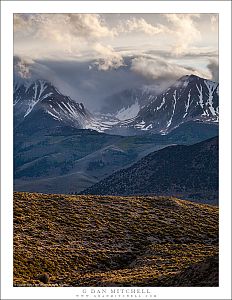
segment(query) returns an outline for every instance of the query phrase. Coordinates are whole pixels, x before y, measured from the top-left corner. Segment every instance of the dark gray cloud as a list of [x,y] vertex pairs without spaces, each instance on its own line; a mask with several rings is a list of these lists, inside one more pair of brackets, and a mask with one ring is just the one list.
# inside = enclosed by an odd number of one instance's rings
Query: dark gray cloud
[[207,67],[210,72],[212,76],[212,80],[218,82],[219,80],[219,68],[218,61],[214,59],[211,59],[208,65],[207,66]]
[[[145,78],[139,74],[134,73],[130,68],[131,62],[131,58],[125,58],[125,64],[117,69],[99,70],[94,61],[81,62],[77,61],[72,61],[38,60],[28,63],[16,57],[14,58],[15,66],[21,65],[25,66],[32,79],[42,78],[50,81],[63,93],[70,96],[78,102],[82,102],[91,110],[98,110],[103,103],[104,98],[108,97],[109,95],[117,93],[128,88],[141,87],[144,85],[151,85],[155,81],[150,78]],[[21,72],[15,72],[15,76],[21,77]]]
[[[45,79],[51,82],[63,93],[78,102],[83,102],[88,109],[92,111],[99,111],[105,103],[105,99],[111,95],[116,94],[126,89],[138,88],[143,87],[150,88],[154,93],[158,93],[167,87],[180,77],[191,73],[202,76],[195,68],[188,66],[184,66],[169,62],[163,58],[154,57],[147,54],[138,55],[123,57],[124,63],[123,65],[115,69],[100,70],[95,61],[59,60],[27,60],[14,57],[14,75],[22,80],[35,79]],[[216,76],[216,66],[212,60],[208,67],[211,73],[213,72]]]

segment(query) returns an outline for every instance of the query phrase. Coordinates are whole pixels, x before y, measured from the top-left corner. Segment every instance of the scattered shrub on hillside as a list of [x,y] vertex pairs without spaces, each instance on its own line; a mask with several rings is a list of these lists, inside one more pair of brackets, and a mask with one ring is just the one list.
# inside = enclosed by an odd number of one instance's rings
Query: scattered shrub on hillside
[[38,280],[39,280],[44,283],[47,284],[49,281],[49,275],[47,273],[43,273],[45,274],[42,274],[38,276]]

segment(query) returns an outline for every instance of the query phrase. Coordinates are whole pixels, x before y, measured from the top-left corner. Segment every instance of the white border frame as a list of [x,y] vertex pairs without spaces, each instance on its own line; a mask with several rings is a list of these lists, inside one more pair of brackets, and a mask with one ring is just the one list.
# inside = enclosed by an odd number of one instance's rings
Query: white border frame
[[[220,166],[219,172],[220,184],[219,196],[220,207],[220,287],[193,288],[153,287],[148,288],[153,297],[147,296],[146,299],[188,299],[230,299],[231,293],[230,289],[231,285],[231,177],[231,67],[231,1],[225,1],[110,1],[3,1],[1,5],[1,38],[2,42],[1,73],[2,82],[1,99],[1,140],[2,144],[1,161],[1,177],[2,181],[1,188],[2,194],[1,209],[1,236],[2,240],[1,249],[2,283],[2,299],[78,299],[77,295],[83,294],[83,299],[99,299],[100,297],[95,297],[90,288],[86,289],[89,295],[87,298],[83,288],[73,287],[51,287],[47,288],[39,287],[13,287],[13,215],[13,199],[12,195],[13,187],[13,104],[13,13],[112,13],[219,13],[219,39],[220,117],[220,152],[219,156]],[[104,297],[104,299],[118,299],[120,294],[116,297]],[[143,300],[141,295],[136,297]],[[129,291],[130,288],[123,288]],[[106,288],[109,292],[111,288]],[[120,299],[124,299],[121,294]],[[103,288],[95,289],[95,291]]]

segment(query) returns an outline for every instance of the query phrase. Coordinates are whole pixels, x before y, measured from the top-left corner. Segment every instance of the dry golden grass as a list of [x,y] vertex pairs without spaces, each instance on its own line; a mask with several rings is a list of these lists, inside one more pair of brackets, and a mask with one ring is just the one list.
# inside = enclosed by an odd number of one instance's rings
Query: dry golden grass
[[[14,285],[65,286],[214,286],[218,285],[218,268],[217,264],[218,246],[218,207],[193,203],[168,197],[128,197],[106,196],[78,196],[14,192]],[[202,277],[197,280],[194,270],[202,270]],[[209,264],[215,276],[210,276]],[[45,278],[46,283],[42,282],[41,278]],[[183,276],[189,279],[184,281]],[[210,264],[204,261],[210,260]]]

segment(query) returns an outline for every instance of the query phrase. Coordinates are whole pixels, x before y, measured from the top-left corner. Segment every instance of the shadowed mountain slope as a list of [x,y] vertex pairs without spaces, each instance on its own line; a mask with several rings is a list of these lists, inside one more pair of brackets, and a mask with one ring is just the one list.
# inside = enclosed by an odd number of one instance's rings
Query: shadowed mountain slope
[[217,200],[218,188],[218,138],[217,137],[189,146],[180,145],[170,146],[150,154],[140,160],[129,168],[118,171],[107,178],[87,189],[82,193],[87,194],[110,195],[138,195],[146,194],[175,195],[191,197],[195,195],[198,198],[208,199],[209,196],[213,201]]

